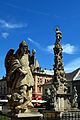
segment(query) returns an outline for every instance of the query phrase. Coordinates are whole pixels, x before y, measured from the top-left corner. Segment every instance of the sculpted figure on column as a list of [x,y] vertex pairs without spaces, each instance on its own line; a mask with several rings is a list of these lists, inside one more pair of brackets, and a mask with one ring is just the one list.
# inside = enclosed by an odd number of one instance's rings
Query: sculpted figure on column
[[19,44],[19,48],[13,56],[11,60],[10,62],[9,60],[11,67],[10,65],[10,69],[8,73],[7,72],[7,77],[10,84],[11,81],[12,85],[11,84],[12,93],[10,97],[9,95],[9,102],[11,109],[20,110],[24,110],[28,112],[30,110],[28,109],[33,107],[32,100],[32,88],[34,84],[34,80],[29,66],[29,52],[27,43],[24,41],[23,41]]

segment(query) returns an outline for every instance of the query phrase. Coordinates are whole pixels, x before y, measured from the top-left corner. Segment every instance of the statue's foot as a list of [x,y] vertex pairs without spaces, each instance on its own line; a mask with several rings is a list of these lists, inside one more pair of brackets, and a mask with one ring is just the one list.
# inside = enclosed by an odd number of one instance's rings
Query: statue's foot
[[20,106],[16,106],[15,109],[22,109],[22,108],[21,104]]
[[16,110],[19,110],[30,109],[34,107],[32,103],[29,101],[28,101],[24,103],[15,107]]

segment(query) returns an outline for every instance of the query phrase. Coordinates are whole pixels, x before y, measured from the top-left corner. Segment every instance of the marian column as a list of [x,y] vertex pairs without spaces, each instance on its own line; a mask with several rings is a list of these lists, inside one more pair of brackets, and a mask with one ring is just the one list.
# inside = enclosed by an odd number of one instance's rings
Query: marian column
[[56,110],[60,111],[64,111],[64,101],[67,91],[66,83],[66,79],[65,75],[63,62],[62,59],[63,58],[62,53],[62,49],[63,51],[61,44],[60,45],[60,41],[62,38],[62,34],[58,27],[56,29],[56,42],[55,42],[53,50],[54,50],[54,69],[53,67],[54,71],[53,82],[51,93],[54,94],[51,96],[55,95],[52,100],[54,107],[55,112]]

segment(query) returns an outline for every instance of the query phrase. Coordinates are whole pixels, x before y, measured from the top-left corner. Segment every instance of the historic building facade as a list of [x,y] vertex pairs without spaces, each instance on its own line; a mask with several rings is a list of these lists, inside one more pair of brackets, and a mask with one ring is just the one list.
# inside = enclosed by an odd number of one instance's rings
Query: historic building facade
[[[39,71],[34,71],[33,74],[34,80],[33,95],[32,99],[38,100],[42,100],[45,96],[46,92],[46,90],[51,88],[52,83],[52,79],[54,74],[53,70],[43,70]],[[78,106],[80,109],[80,68],[77,69],[72,72],[68,73],[66,73],[67,84],[68,82],[67,86],[68,84],[68,95],[72,96],[70,95],[72,95],[74,86],[76,87],[78,96]],[[0,99],[7,99],[7,95],[10,94],[11,91],[10,90],[7,86],[7,80],[6,82],[5,78],[4,76],[1,80],[0,78]]]
[[38,100],[42,99],[43,93],[43,85],[44,85],[49,81],[51,80],[54,73],[53,74],[53,70],[44,70],[43,71],[39,71],[38,73],[36,70],[33,74],[34,80],[35,85],[34,83],[33,94],[33,99],[40,99]]
[[72,72],[68,73],[66,73],[66,77],[68,82],[68,92],[71,96],[74,90],[74,87],[76,87],[78,97],[77,102],[78,100],[78,108],[80,108],[80,68],[77,69]]
[[[32,92],[33,96],[32,99],[41,100],[42,100],[43,92],[43,85],[47,83],[47,82],[51,80],[54,73],[53,74],[53,70],[42,70],[38,71],[34,71],[33,74],[34,81],[33,94]],[[10,94],[11,90],[10,89],[7,85],[7,82],[5,77],[3,77],[0,81],[0,98],[2,99],[6,99],[8,94]]]
[[7,83],[4,77],[0,80],[0,99],[6,99],[8,91],[7,84]]

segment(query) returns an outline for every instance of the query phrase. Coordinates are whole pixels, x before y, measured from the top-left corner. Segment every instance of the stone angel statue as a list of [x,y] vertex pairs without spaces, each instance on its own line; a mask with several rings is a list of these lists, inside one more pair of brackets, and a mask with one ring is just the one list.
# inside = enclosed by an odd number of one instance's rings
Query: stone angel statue
[[11,89],[12,93],[11,91],[11,96],[9,98],[9,104],[11,109],[17,111],[15,110],[19,111],[20,110],[28,112],[31,109],[29,108],[33,108],[32,99],[32,88],[34,84],[34,80],[32,75],[31,70],[29,66],[29,52],[27,43],[24,41],[22,41],[19,45],[19,47],[17,51],[16,51],[14,55],[14,50],[11,49],[7,54],[5,59],[6,75],[8,78],[9,82],[13,83],[12,84]]

